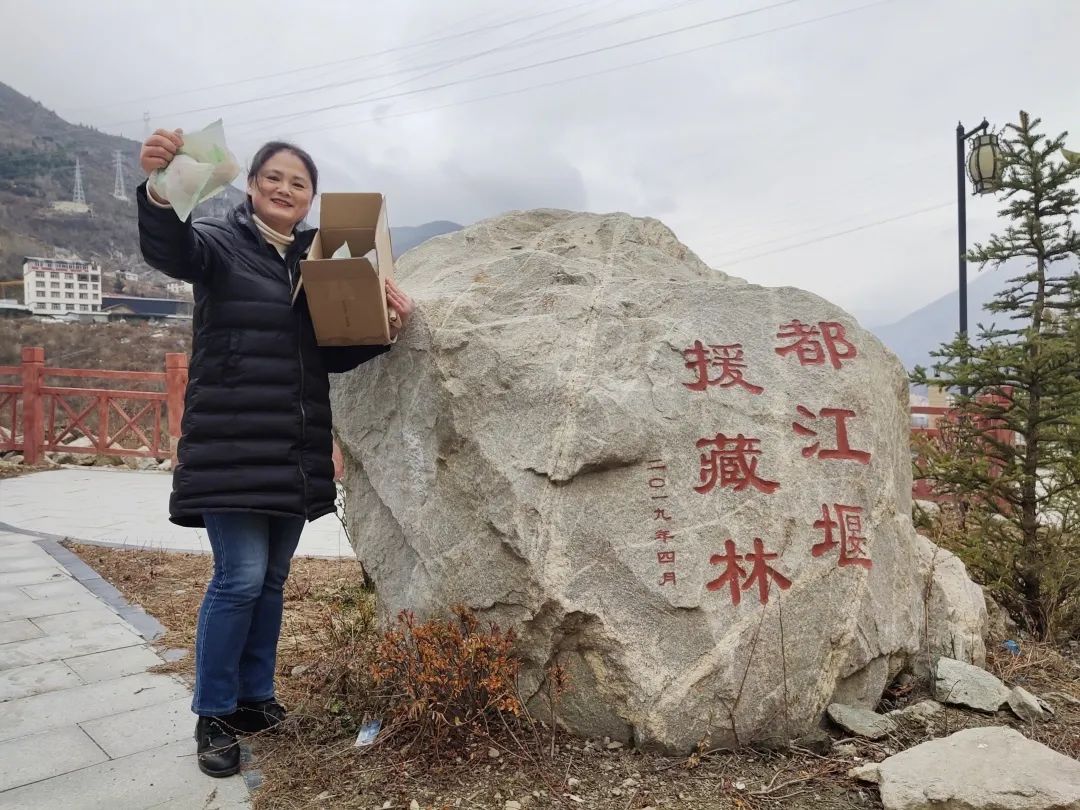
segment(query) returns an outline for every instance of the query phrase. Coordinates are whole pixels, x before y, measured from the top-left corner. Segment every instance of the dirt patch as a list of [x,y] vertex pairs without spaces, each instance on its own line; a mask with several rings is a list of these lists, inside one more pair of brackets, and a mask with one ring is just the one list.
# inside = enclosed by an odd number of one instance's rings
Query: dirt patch
[[[1051,698],[1058,715],[1050,722],[1029,728],[1005,712],[991,716],[949,708],[927,724],[907,722],[890,738],[876,742],[832,738],[840,747],[775,751],[702,751],[690,757],[672,758],[568,737],[538,725],[534,740],[504,738],[481,741],[462,754],[433,761],[406,756],[388,746],[354,747],[358,727],[366,720],[364,695],[359,694],[377,640],[374,597],[362,587],[360,567],[353,561],[297,558],[288,582],[278,668],[278,697],[291,711],[285,730],[251,741],[263,783],[253,796],[258,810],[293,808],[408,808],[414,800],[420,808],[502,808],[511,800],[525,808],[570,807],[628,810],[665,807],[692,810],[711,808],[822,810],[881,808],[876,789],[849,780],[847,770],[866,761],[877,761],[912,745],[971,726],[1009,725],[1071,757],[1080,754],[1080,709]],[[213,563],[207,556],[74,545],[70,547],[132,601],[141,605],[169,628],[162,647],[192,649],[197,611]],[[1080,699],[1076,651],[1023,642],[1020,655],[993,653],[989,669],[1037,694],[1061,692]],[[926,697],[913,688],[891,691],[886,708],[901,707]],[[161,668],[191,678],[194,662],[191,655]]]

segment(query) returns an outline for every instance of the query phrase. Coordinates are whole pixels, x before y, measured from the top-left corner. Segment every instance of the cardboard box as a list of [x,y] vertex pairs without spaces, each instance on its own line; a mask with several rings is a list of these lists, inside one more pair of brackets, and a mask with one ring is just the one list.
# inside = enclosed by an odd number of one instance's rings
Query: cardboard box
[[[385,288],[386,278],[393,278],[393,253],[384,197],[377,193],[326,193],[321,196],[319,231],[305,260],[301,261],[297,293],[301,287],[305,292],[318,343],[324,346],[384,345],[391,343]],[[353,258],[334,259],[330,257],[346,242]],[[374,249],[375,264],[365,257]]]

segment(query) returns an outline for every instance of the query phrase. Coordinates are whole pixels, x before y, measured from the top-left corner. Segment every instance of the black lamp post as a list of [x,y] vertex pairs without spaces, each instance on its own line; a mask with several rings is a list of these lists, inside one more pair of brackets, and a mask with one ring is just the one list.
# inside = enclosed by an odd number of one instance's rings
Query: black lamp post
[[962,123],[958,124],[956,133],[958,214],[959,258],[959,330],[962,335],[967,336],[966,203],[964,175],[966,143],[975,136],[970,151],[967,156],[967,171],[973,185],[973,194],[992,193],[1000,187],[1003,166],[997,136],[988,132],[990,123],[985,119],[971,131],[966,131]]

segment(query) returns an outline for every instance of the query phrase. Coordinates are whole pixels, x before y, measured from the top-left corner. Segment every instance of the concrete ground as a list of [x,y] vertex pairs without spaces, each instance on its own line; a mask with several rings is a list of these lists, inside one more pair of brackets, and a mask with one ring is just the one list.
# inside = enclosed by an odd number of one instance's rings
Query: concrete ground
[[[171,475],[79,467],[43,472],[0,481],[0,809],[50,810],[56,808],[215,810],[249,807],[249,792],[243,776],[214,780],[199,773],[195,759],[194,722],[187,685],[173,677],[146,671],[163,661],[149,644],[164,631],[155,619],[125,602],[117,591],[56,541],[65,538],[111,545],[210,553],[204,532],[172,526],[166,518]],[[331,515],[306,527],[297,554],[317,556],[352,556],[337,517]]]
[[[22,530],[111,545],[210,553],[210,548],[204,530],[177,527],[168,521],[168,501],[171,490],[171,474],[88,467],[53,470],[0,481],[0,522]],[[308,525],[304,530],[297,553],[301,556],[331,557],[352,556],[352,550],[337,517],[328,515]]]

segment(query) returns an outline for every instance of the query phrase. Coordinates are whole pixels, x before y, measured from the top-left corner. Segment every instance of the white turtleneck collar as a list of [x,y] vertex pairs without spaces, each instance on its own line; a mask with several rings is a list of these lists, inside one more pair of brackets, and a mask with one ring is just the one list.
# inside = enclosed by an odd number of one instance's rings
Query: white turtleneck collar
[[253,213],[252,219],[260,233],[267,242],[272,245],[283,258],[295,239],[293,234],[285,235],[269,227],[266,223]]

